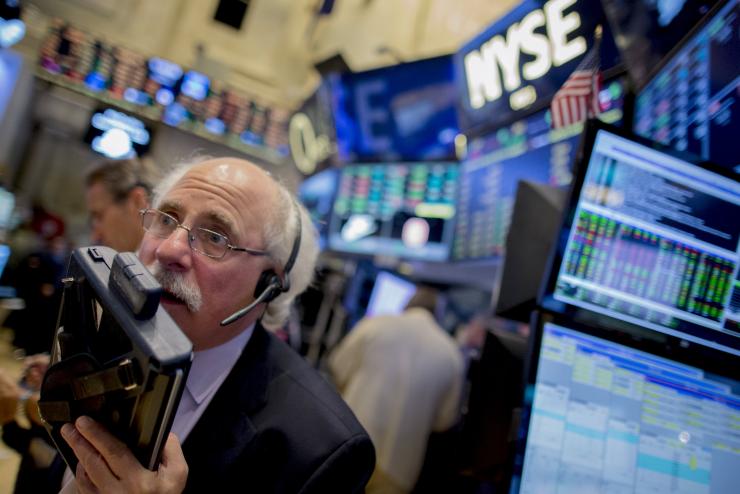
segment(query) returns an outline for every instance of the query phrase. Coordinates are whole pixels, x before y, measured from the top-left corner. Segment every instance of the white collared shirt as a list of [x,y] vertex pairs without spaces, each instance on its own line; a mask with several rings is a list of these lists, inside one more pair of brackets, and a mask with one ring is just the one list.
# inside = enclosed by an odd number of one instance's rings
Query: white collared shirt
[[213,397],[232,369],[252,335],[255,325],[253,324],[235,337],[222,345],[205,350],[195,352],[191,368],[182,397],[179,404],[171,431],[175,433],[182,444],[207,407]]
[[[255,327],[254,323],[238,335],[225,343],[216,347],[195,352],[185,387],[173,423],[171,431],[177,436],[181,444],[183,443],[236,363],[250,339]],[[60,494],[72,494],[77,492],[72,471],[68,467],[64,474]]]

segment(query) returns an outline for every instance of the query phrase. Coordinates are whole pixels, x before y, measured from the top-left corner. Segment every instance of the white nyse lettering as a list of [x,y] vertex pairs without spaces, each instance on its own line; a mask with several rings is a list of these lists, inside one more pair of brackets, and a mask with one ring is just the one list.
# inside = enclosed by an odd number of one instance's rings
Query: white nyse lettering
[[[502,96],[504,87],[510,94],[522,86],[522,77],[526,80],[534,80],[544,76],[553,66],[560,66],[584,53],[587,47],[585,40],[581,35],[569,41],[567,37],[581,26],[581,18],[576,10],[564,16],[563,12],[579,0],[549,0],[542,9],[533,10],[518,23],[512,24],[507,31],[506,36],[496,35],[481,45],[480,50],[471,50],[464,58],[465,74],[467,79],[469,99],[471,108],[478,109]],[[524,91],[512,99],[520,105],[532,98],[532,91]],[[520,52],[535,58],[524,63],[520,70]],[[548,36],[534,31],[546,25]]]
[[506,38],[497,35],[482,47],[482,51],[485,59],[493,58],[495,66],[501,67],[503,76],[504,86],[509,92],[518,88],[521,84],[521,80],[519,72],[519,41],[517,33],[518,29],[518,24],[513,24],[507,31]]
[[467,81],[470,104],[473,109],[477,109],[483,107],[486,101],[492,101],[501,96],[501,88],[498,75],[498,72],[494,66],[492,71],[487,70],[486,63],[478,50],[473,50],[464,56],[465,72]]
[[559,66],[564,64],[585,52],[587,47],[585,39],[579,36],[569,42],[566,36],[581,26],[581,20],[579,15],[576,11],[564,16],[562,12],[578,0],[551,0],[544,5],[545,15],[547,19],[547,26],[548,34],[552,47],[552,58],[554,66]]
[[390,137],[386,135],[379,136],[374,133],[372,127],[372,123],[383,123],[388,121],[388,110],[382,107],[375,109],[370,103],[370,99],[371,95],[385,92],[385,82],[381,80],[372,80],[358,85],[356,89],[356,107],[362,133],[366,140],[368,147],[375,151],[386,151],[390,149],[391,145]]
[[519,40],[522,52],[529,55],[533,55],[535,59],[524,64],[522,70],[523,77],[527,80],[533,80],[542,76],[548,72],[551,67],[550,52],[548,40],[546,36],[534,32],[535,29],[545,24],[545,17],[542,11],[538,9],[525,16],[519,25]]

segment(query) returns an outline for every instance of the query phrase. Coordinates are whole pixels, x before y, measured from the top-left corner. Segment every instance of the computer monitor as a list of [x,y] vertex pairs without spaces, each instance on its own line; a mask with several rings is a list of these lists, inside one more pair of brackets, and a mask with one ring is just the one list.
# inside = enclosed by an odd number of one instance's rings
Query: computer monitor
[[330,249],[338,252],[368,255],[381,255],[407,259],[430,261],[447,261],[452,238],[458,175],[458,163],[417,162],[413,163],[386,163],[345,165],[342,169],[329,227],[328,244]]
[[455,158],[455,138],[459,131],[456,108],[457,93],[455,88],[452,56],[445,55],[361,72],[348,72],[329,78],[333,100],[333,114],[336,133],[338,158],[343,162],[376,161],[404,161],[447,160]]
[[691,354],[668,358],[660,353],[647,352],[641,343],[628,337],[617,340],[613,332],[575,325],[545,314],[535,320],[520,434],[520,448],[515,463],[511,493],[565,492],[572,493],[663,492],[728,493],[737,490],[737,476],[740,469],[740,434],[738,430],[738,415],[740,411],[740,386],[736,358],[717,351],[717,358],[702,363],[685,361]]
[[91,116],[89,126],[84,138],[84,142],[88,143],[93,151],[112,159],[122,159],[145,155],[150,147],[152,139],[152,128],[143,120],[112,107],[103,107],[95,110]]
[[406,305],[416,291],[416,285],[410,281],[386,271],[381,271],[377,275],[370,297],[365,316],[372,316],[394,314],[399,314],[404,311]]
[[537,296],[548,267],[548,259],[560,226],[564,205],[568,196],[568,189],[523,180],[519,182],[509,230],[506,240],[506,252],[496,309],[499,316],[524,322],[529,322],[532,312],[536,307]]
[[674,343],[684,345],[695,343],[725,350],[740,356],[740,285],[737,281],[740,255],[740,184],[731,174],[719,168],[713,170],[695,165],[667,151],[654,148],[650,143],[599,122],[590,122],[583,136],[571,196],[565,210],[562,226],[540,302],[541,307],[557,312],[588,317],[592,314],[650,329],[677,339]]
[[632,80],[639,85],[644,84],[650,73],[676,45],[709,11],[713,5],[717,4],[719,0],[691,0],[669,1],[645,0],[601,0],[602,5],[623,60],[629,71]]
[[329,219],[331,214],[333,202],[337,187],[339,176],[339,169],[335,168],[328,168],[304,179],[298,187],[298,197],[309,213],[315,227],[319,234],[319,242],[322,249],[326,247],[326,242],[328,231]]
[[740,175],[740,153],[732,141],[740,135],[740,39],[740,0],[730,0],[721,3],[708,14],[702,23],[686,37],[652,74],[644,86],[638,89],[635,116],[635,132],[641,135],[725,167]]

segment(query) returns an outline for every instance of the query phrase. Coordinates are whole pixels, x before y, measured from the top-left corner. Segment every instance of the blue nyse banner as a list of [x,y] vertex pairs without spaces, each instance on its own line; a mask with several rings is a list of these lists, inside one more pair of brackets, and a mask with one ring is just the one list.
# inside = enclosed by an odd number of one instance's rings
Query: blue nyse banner
[[453,79],[452,56],[443,56],[364,72],[343,74],[333,88],[335,100],[334,114],[340,161],[346,162],[396,160],[442,160],[454,158],[454,139],[459,131],[455,103],[457,95]]
[[596,26],[601,24],[603,31],[601,50],[601,69],[610,68],[618,64],[618,54],[599,0],[525,0],[508,14],[465,45],[454,55],[455,77],[459,93],[458,101],[461,129],[467,133],[494,128],[516,120],[534,109],[546,105],[593,45]]

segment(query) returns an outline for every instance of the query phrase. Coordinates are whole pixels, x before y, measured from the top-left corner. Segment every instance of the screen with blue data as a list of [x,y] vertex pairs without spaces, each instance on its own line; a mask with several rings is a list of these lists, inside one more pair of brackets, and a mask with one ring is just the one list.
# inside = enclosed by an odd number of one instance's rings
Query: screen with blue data
[[431,261],[447,261],[452,238],[458,178],[458,163],[417,162],[411,163],[357,164],[342,167],[329,227],[328,242],[330,249],[341,252],[369,255],[382,255],[409,259]]
[[[503,254],[514,204],[518,182],[525,180],[556,186],[569,186],[572,177],[571,168],[578,144],[578,136],[584,127],[580,124],[556,130],[551,129],[549,111],[542,111],[512,125],[470,140],[466,159],[461,166],[457,216],[451,258],[458,261],[493,258]],[[605,84],[599,96],[602,111],[600,118],[604,121],[612,123],[621,122],[623,114],[624,82],[616,79]]]
[[454,139],[459,132],[455,103],[457,95],[453,79],[452,56],[442,56],[361,72],[345,72],[336,80],[332,80],[332,90],[334,98],[334,116],[339,159],[344,162],[401,160],[410,161],[455,159]]
[[602,128],[593,133],[593,143],[586,143],[585,166],[566,214],[565,228],[561,233],[560,246],[542,304],[551,310],[562,312],[566,304],[602,314],[687,340],[740,354],[740,286],[737,281],[740,252],[740,182],[715,173]]
[[298,191],[298,197],[309,213],[316,229],[319,235],[319,242],[321,249],[325,248],[328,231],[328,226],[334,197],[337,187],[339,176],[339,170],[335,168],[329,168],[304,179],[299,186]]
[[740,150],[734,141],[740,136],[740,47],[740,0],[731,0],[716,12],[709,21],[683,44],[640,92],[636,98],[635,130],[638,134],[728,168],[740,174]]
[[416,285],[405,279],[385,271],[382,271],[377,274],[367,307],[366,316],[373,316],[387,314],[399,314],[404,311],[406,305],[416,291]]
[[528,391],[530,411],[521,481],[519,493],[700,493],[715,494],[735,492],[740,462],[740,382],[712,375],[700,369],[546,322],[543,329],[533,393]]

